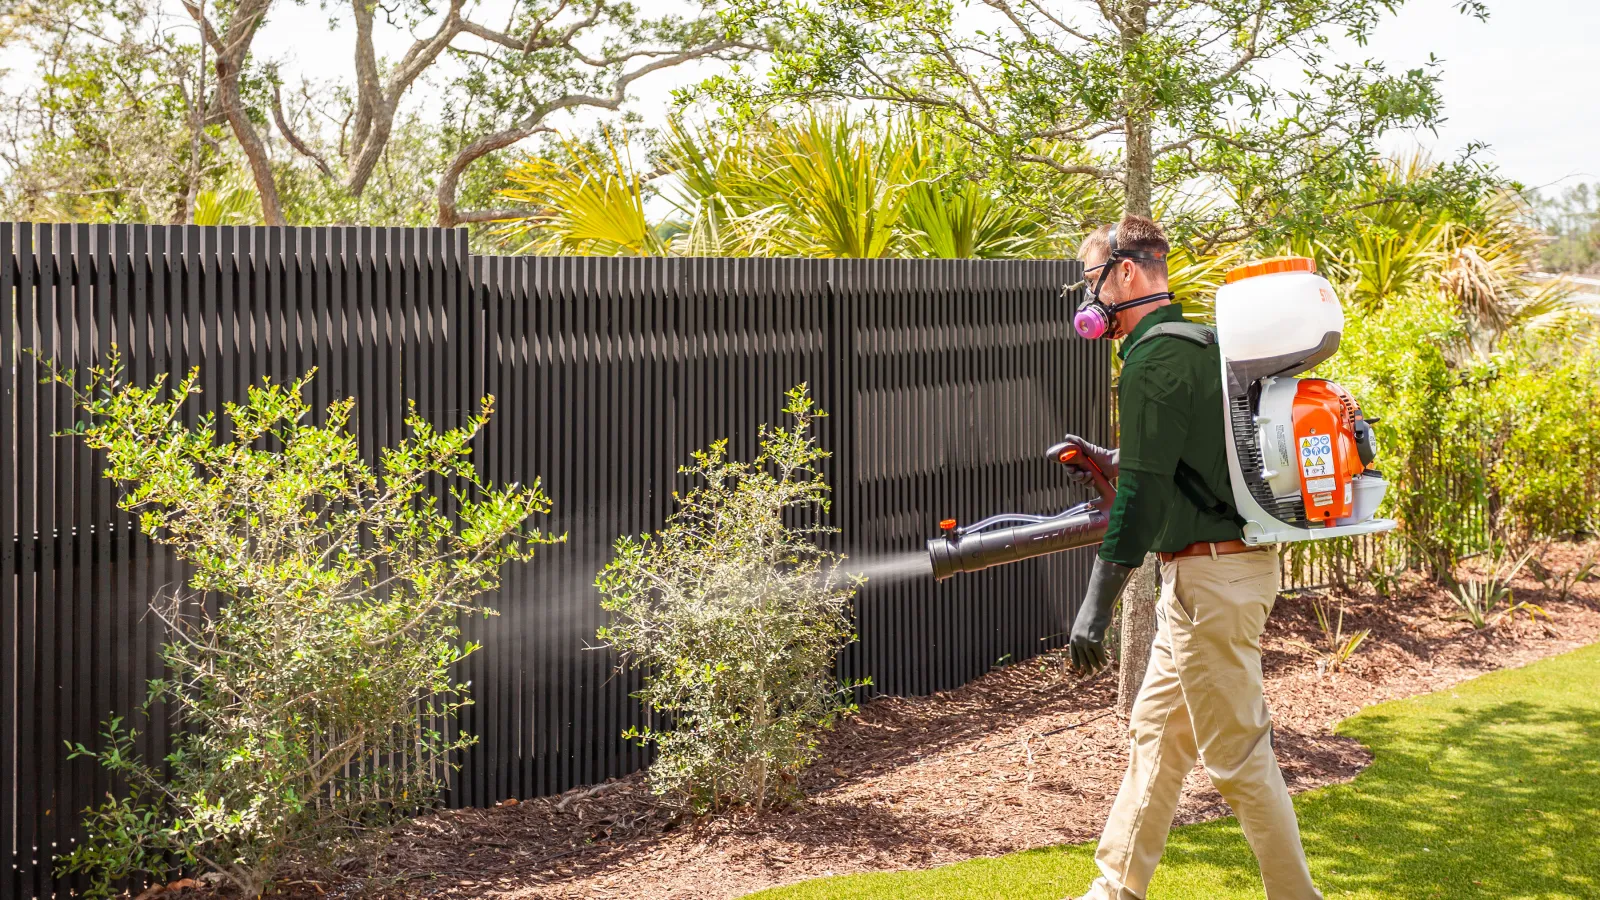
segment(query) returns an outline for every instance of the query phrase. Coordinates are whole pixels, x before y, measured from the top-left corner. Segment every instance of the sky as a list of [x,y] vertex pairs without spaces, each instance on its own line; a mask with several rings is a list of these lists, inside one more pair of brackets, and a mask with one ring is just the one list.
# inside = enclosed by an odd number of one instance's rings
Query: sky
[[1410,68],[1426,63],[1430,51],[1444,61],[1442,89],[1447,121],[1437,134],[1391,136],[1390,147],[1423,146],[1436,151],[1459,149],[1475,139],[1491,145],[1488,156],[1506,175],[1534,188],[1600,180],[1600,45],[1600,4],[1590,0],[1490,0],[1491,17],[1485,23],[1457,13],[1454,0],[1417,0],[1380,26],[1364,53],[1395,66]]
[[[1398,153],[1419,147],[1445,157],[1475,140],[1490,145],[1486,156],[1506,176],[1537,188],[1600,180],[1600,91],[1596,84],[1600,6],[1595,0],[1489,0],[1491,15],[1487,24],[1456,12],[1457,0],[1410,0],[1398,16],[1384,20],[1365,49],[1337,40],[1335,57],[1353,61],[1370,56],[1398,69],[1421,67],[1432,53],[1443,61],[1443,91],[1447,121],[1436,133],[1389,135],[1385,148]],[[285,4],[257,40],[261,56],[281,61],[285,73],[300,73],[315,79],[351,79],[349,34],[328,29],[328,15],[315,2],[297,6]],[[704,76],[706,68],[683,67],[640,83],[635,105],[648,125],[660,124],[669,109],[672,89]],[[391,43],[379,49],[398,56],[408,39],[391,34]],[[13,78],[26,77],[24,68],[0,52],[0,60],[11,65]],[[681,4],[681,0],[645,0],[647,8]],[[483,7],[504,7],[510,0],[480,0]]]

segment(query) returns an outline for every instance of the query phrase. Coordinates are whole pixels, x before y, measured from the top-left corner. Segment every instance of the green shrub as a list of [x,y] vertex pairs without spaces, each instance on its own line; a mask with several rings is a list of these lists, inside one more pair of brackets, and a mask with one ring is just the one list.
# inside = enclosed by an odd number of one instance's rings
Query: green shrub
[[725,440],[716,442],[681,471],[700,480],[657,534],[618,540],[615,557],[596,580],[612,620],[598,637],[621,653],[622,666],[644,669],[644,687],[638,696],[652,709],[670,715],[672,730],[630,730],[627,735],[655,745],[659,754],[649,773],[653,790],[702,811],[744,802],[760,807],[798,797],[798,772],[816,756],[816,735],[845,710],[851,687],[835,677],[835,656],[853,637],[849,611],[855,582],[839,578],[839,556],[820,547],[816,540],[830,529],[813,523],[828,507],[828,487],[813,465],[826,456],[809,433],[818,412],[803,385],[789,392],[785,413],[794,419],[793,428],[761,428],[759,454],[751,463],[728,460]]
[[[1427,292],[1348,316],[1340,352],[1317,372],[1348,387],[1378,423],[1380,454],[1375,464],[1392,484],[1382,512],[1401,520],[1406,546],[1436,578],[1448,579],[1455,563],[1467,555],[1500,546],[1518,549],[1543,539],[1573,535],[1600,514],[1600,360],[1582,327],[1517,333],[1486,357],[1474,349],[1466,324],[1441,294]],[[1307,554],[1335,555],[1336,547],[1292,551],[1292,562]]]
[[[140,528],[195,570],[187,588],[151,601],[172,634],[162,653],[168,677],[150,682],[149,699],[175,711],[173,750],[164,760],[141,760],[122,721],[110,721],[104,748],[75,747],[129,781],[131,792],[86,813],[87,841],[64,859],[64,869],[93,873],[95,894],[109,895],[116,880],[139,871],[162,875],[174,864],[221,873],[244,897],[258,896],[283,862],[330,859],[390,820],[434,802],[454,752],[472,742],[448,727],[466,698],[449,669],[476,648],[461,641],[457,617],[479,611],[472,598],[496,585],[502,564],[527,558],[548,537],[522,531],[525,520],[550,508],[538,485],[492,489],[481,482],[467,458],[471,442],[492,413],[492,398],[461,428],[438,432],[413,412],[408,439],[384,450],[376,472],[361,459],[349,424],[353,400],[332,403],[323,426],[308,424],[309,407],[302,396],[310,375],[287,387],[265,383],[225,409],[233,430],[225,439],[212,416],[184,428],[179,410],[198,389],[194,372],[168,392],[164,376],[148,387],[123,384],[115,361],[76,396],[88,420],[77,429],[89,446],[106,452],[106,475],[122,488],[121,508],[140,513]],[[429,484],[457,485],[455,517],[443,516]],[[205,593],[221,600],[208,612]]]
[[1600,354],[1581,343],[1559,336],[1500,354],[1485,381],[1482,402],[1492,463],[1488,471],[1489,502],[1496,539],[1511,547],[1521,547],[1542,538],[1572,536],[1600,515]]
[[1465,328],[1443,299],[1426,291],[1411,299],[1348,314],[1339,353],[1314,374],[1335,380],[1351,391],[1369,417],[1376,418],[1380,452],[1375,464],[1391,484],[1381,513],[1399,519],[1410,546],[1434,577],[1446,577],[1460,557],[1483,549],[1485,530],[1477,511],[1483,488],[1484,453],[1474,379],[1454,361],[1453,349],[1465,346]]

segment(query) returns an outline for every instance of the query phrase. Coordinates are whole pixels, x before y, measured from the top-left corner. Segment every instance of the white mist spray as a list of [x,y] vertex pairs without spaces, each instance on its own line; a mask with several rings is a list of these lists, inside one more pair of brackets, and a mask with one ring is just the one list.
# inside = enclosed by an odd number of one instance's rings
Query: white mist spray
[[878,555],[861,558],[850,558],[843,561],[839,568],[842,573],[864,577],[872,584],[885,584],[933,577],[933,568],[927,551],[918,551]]

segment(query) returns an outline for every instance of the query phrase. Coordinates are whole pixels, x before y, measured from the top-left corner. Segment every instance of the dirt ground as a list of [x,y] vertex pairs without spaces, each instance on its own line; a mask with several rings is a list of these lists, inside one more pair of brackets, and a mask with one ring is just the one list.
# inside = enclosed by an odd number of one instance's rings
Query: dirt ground
[[[823,757],[803,778],[809,800],[797,810],[679,822],[656,808],[636,775],[593,789],[482,810],[445,811],[416,820],[403,830],[373,866],[358,865],[339,879],[304,880],[291,892],[300,896],[576,898],[632,898],[636,900],[717,900],[829,873],[918,868],[1054,844],[1094,840],[1116,790],[1127,758],[1125,724],[1114,711],[1114,675],[1078,679],[1053,655],[998,670],[959,690],[923,698],[876,699],[826,739]],[[1481,632],[1450,618],[1457,608],[1447,592],[1413,577],[1387,601],[1369,590],[1344,596],[1346,631],[1372,630],[1354,657],[1337,672],[1319,672],[1314,645],[1322,641],[1309,594],[1280,598],[1265,639],[1265,667],[1279,758],[1295,792],[1351,779],[1370,759],[1359,743],[1331,734],[1333,725],[1373,702],[1438,690],[1490,670],[1514,666],[1600,640],[1600,581],[1581,583],[1563,600],[1529,573],[1515,581],[1515,599],[1544,606],[1550,620],[1515,620]],[[1226,808],[1198,768],[1190,777],[1178,818],[1190,822],[1227,815]],[[1582,546],[1558,545],[1544,559],[1552,570],[1570,568],[1584,553]]]

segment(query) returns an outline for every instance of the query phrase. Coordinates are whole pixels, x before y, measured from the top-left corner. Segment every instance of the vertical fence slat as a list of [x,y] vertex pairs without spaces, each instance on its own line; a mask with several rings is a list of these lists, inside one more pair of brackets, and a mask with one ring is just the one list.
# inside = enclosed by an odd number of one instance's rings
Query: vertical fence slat
[[[495,482],[543,480],[557,507],[543,526],[570,532],[572,541],[506,573],[503,588],[484,600],[503,615],[463,622],[466,636],[485,645],[460,668],[475,700],[458,725],[478,737],[445,797],[454,806],[546,794],[635,770],[650,756],[619,734],[630,725],[660,724],[631,697],[640,676],[614,674],[608,654],[581,650],[602,620],[591,581],[616,535],[655,529],[671,511],[688,453],[724,436],[740,457],[756,452],[758,425],[777,422],[784,390],[804,380],[828,416],[816,428],[826,447],[838,546],[857,559],[916,548],[938,517],[969,517],[1016,503],[1063,506],[1072,493],[1035,453],[1065,429],[1110,436],[1106,348],[1070,339],[1057,289],[1077,271],[1072,262],[484,258],[468,254],[465,231],[357,228],[37,227],[0,223],[10,262],[0,273],[0,292],[14,299],[15,316],[0,324],[1,419],[8,441],[0,482],[17,486],[0,505],[0,529],[9,541],[0,570],[0,670],[8,687],[0,697],[1,889],[43,897],[63,889],[51,868],[76,836],[77,810],[122,787],[87,761],[65,762],[62,740],[92,740],[105,718],[132,713],[161,669],[159,624],[144,613],[154,591],[180,587],[188,571],[141,536],[100,475],[103,459],[54,434],[76,420],[65,390],[38,384],[40,356],[82,372],[117,348],[134,383],[200,366],[203,392],[184,422],[242,396],[265,375],[286,383],[317,367],[311,398],[319,416],[332,398],[356,396],[358,446],[366,459],[401,437],[407,400],[440,429],[460,425],[485,392],[497,395],[499,413],[474,448],[479,471]],[[981,674],[1000,657],[1019,658],[1060,644],[1060,593],[1081,590],[1087,553],[946,583],[868,584],[855,606],[861,640],[840,656],[840,674],[875,680],[861,695],[941,691]],[[170,739],[162,723],[130,720],[148,757],[160,758]]]
[[[21,681],[19,669],[20,597],[17,587],[19,554],[22,548],[16,511],[17,489],[0,492],[0,538],[6,541],[0,564],[0,681],[6,686],[0,694],[0,780],[0,793],[5,802],[0,804],[0,893],[8,897],[22,895],[21,867],[26,858],[17,850],[26,844],[27,834],[19,831],[19,812],[11,786],[18,768],[18,749],[22,738],[17,731]],[[17,460],[11,448],[16,412],[15,404],[20,370],[17,348],[16,314],[0,314],[0,409],[0,431],[8,438],[0,453],[0,485],[19,485],[16,468]],[[11,223],[0,223],[0,296],[12,300],[18,288],[17,276],[20,259],[15,242],[19,228]]]

